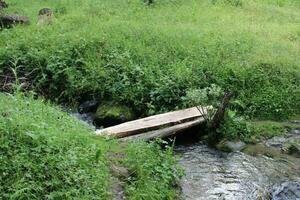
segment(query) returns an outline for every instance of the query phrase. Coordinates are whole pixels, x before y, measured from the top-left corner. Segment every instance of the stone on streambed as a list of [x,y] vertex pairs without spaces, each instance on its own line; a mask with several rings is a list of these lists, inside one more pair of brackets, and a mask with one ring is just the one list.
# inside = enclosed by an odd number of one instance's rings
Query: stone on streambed
[[300,145],[298,144],[290,144],[290,146],[288,148],[288,154],[289,154],[295,157],[300,158]]
[[291,123],[298,124],[300,124],[300,120],[292,120]]
[[221,141],[217,146],[217,150],[218,149],[222,151],[229,152],[234,152],[243,150],[246,147],[246,143],[245,143],[241,141],[230,141],[225,140]]
[[292,135],[299,135],[300,137],[300,130],[298,129],[293,129],[291,132]]
[[94,100],[88,100],[90,101],[86,101],[81,104],[78,109],[79,111],[79,113],[83,113],[96,112],[97,108],[99,104],[98,101]]
[[129,107],[122,105],[110,103],[104,103],[100,105],[99,105],[96,112],[95,117],[95,121],[97,125],[106,127],[115,125],[128,121],[135,119],[135,115],[134,113]]
[[299,148],[300,140],[300,131],[297,129],[292,129],[289,133],[283,136],[275,136],[265,141],[264,143],[267,147],[276,148],[276,149],[282,151],[280,152],[286,153],[292,155],[296,157],[300,157],[300,146]]
[[289,182],[285,182],[279,185],[275,185],[270,191],[270,199],[277,200],[295,200],[300,199],[300,181],[287,181]]

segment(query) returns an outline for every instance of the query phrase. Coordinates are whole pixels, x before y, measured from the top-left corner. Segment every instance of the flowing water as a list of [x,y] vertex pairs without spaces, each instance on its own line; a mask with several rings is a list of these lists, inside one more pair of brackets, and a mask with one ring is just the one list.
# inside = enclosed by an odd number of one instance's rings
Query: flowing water
[[[212,149],[202,142],[194,143],[190,142],[198,139],[189,137],[189,141],[183,141],[184,145],[180,144],[176,144],[175,151],[180,156],[180,163],[185,171],[185,175],[182,179],[180,183],[182,190],[182,199],[187,200],[300,200],[300,160],[296,158],[285,155],[274,158],[261,155],[253,156],[240,152],[227,153]],[[84,121],[91,126],[93,126],[93,116],[89,114],[80,114],[67,109],[72,115]]]
[[180,157],[180,163],[184,169],[186,174],[181,181],[183,199],[190,200],[208,200],[213,199],[236,200],[277,199],[275,200],[288,199],[295,200],[300,199],[300,196],[299,165],[288,159],[275,159],[264,156],[251,156],[241,152],[225,153],[209,148],[203,143],[200,142],[195,144],[178,146],[174,149]]

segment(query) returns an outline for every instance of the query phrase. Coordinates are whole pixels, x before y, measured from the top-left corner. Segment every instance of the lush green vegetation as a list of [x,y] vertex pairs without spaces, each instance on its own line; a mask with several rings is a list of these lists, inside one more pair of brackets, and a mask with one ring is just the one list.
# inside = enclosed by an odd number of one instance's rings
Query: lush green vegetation
[[[10,7],[1,12],[14,13],[29,16],[32,24],[28,26],[18,26],[0,31],[0,91],[14,91],[13,85],[18,85],[19,89],[29,90],[59,103],[77,104],[89,99],[96,99],[100,102],[112,102],[117,105],[126,105],[134,109],[137,115],[148,115],[189,106],[192,99],[203,99],[201,95],[205,88],[219,88],[223,91],[227,89],[237,94],[230,107],[226,121],[219,131],[224,138],[239,139],[249,142],[283,133],[286,125],[282,123],[266,122],[249,122],[245,120],[264,119],[281,120],[300,113],[300,60],[298,56],[300,52],[300,2],[295,0],[156,0],[153,5],[147,6],[140,0],[45,0],[41,1],[29,0],[9,0]],[[180,174],[170,148],[162,151],[157,143],[137,143],[121,145],[110,139],[92,137],[92,131],[83,124],[45,102],[17,94],[16,97],[0,94],[0,198],[27,199],[74,199],[107,199],[111,198],[110,189],[113,184],[110,180],[113,175],[110,169],[111,165],[120,165],[129,170],[130,176],[123,178],[125,192],[129,199],[174,199],[176,195],[174,184]],[[36,24],[38,11],[44,7],[50,7],[55,12],[55,19],[52,25],[40,26]]]
[[[224,89],[236,91],[239,95],[232,105],[232,109],[251,118],[274,119],[283,119],[300,112],[300,62],[298,58],[300,35],[298,24],[300,20],[300,3],[294,0],[202,0],[157,0],[153,6],[145,6],[141,0],[105,0],[101,1],[89,0],[60,0],[28,1],[10,0],[11,7],[5,12],[14,12],[30,16],[32,22],[29,27],[18,27],[0,32],[0,72],[8,76],[12,75],[11,68],[15,70],[24,87],[30,88],[45,96],[60,102],[76,103],[93,98],[117,102],[131,106],[140,114],[152,114],[185,106],[184,97],[188,90],[203,88],[215,83]],[[51,7],[55,12],[56,18],[53,25],[41,27],[36,25],[38,10],[43,7]],[[1,80],[1,84],[7,84],[11,78]]]
[[289,131],[294,128],[299,128],[300,126],[298,125],[294,125],[288,122],[261,121],[247,121],[241,118],[233,118],[227,117],[222,127],[219,131],[223,138],[225,138],[233,140],[241,140],[248,143],[256,143],[262,140],[268,139],[274,136],[284,135]]
[[121,146],[113,140],[92,136],[93,132],[83,123],[45,102],[21,95],[13,96],[0,94],[0,199],[112,199],[111,189],[115,185],[110,181],[113,174],[110,169],[112,165],[118,165],[128,169],[130,174],[122,179],[128,199],[174,199],[176,195],[174,184],[181,173],[172,154],[172,148],[161,149],[157,143],[134,143]]

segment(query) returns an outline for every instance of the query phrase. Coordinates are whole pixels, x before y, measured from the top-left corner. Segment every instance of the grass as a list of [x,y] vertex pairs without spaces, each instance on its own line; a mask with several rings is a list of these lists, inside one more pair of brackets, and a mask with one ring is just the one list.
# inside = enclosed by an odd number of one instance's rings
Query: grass
[[[64,0],[24,1],[10,0],[11,7],[5,12],[14,12],[29,16],[32,22],[28,27],[18,27],[0,32],[0,71],[11,79],[11,68],[15,69],[25,88],[31,89],[53,100],[74,104],[95,98],[101,101],[112,101],[134,107],[138,115],[147,115],[176,109],[184,106],[183,98],[187,90],[207,87],[213,84],[235,91],[239,94],[232,105],[233,109],[243,115],[258,119],[283,119],[299,113],[300,84],[299,51],[300,32],[298,26],[300,19],[299,2],[294,0],[273,1],[269,0],[202,0],[157,0],[153,6],[147,7],[139,0],[125,1],[121,0],[109,1],[80,0],[72,1]],[[53,8],[56,17],[53,25],[41,27],[36,25],[38,10],[43,7]],[[3,80],[4,89],[9,91],[9,85]]]
[[[187,91],[201,89],[215,84],[224,89],[232,90],[238,94],[229,108],[249,120],[283,120],[300,114],[300,61],[298,57],[300,50],[300,32],[299,28],[300,16],[300,3],[294,0],[156,0],[153,6],[145,6],[141,0],[45,0],[41,1],[29,0],[9,0],[10,7],[0,12],[13,13],[29,16],[32,25],[26,26],[18,26],[0,31],[0,91],[12,92],[15,82],[24,90],[29,90],[55,102],[75,105],[94,98],[101,102],[109,101],[134,108],[136,113],[141,116],[168,111],[184,107]],[[127,144],[121,149],[120,145],[109,139],[92,137],[92,130],[43,100],[17,94],[15,97],[1,94],[0,99],[0,178],[0,198],[25,199],[110,199],[111,173],[109,166],[116,163],[130,170],[130,176],[124,179],[125,193],[129,199],[175,199],[176,193],[174,185],[180,174],[170,149],[163,150],[155,143],[139,143]],[[277,124],[264,124],[255,129],[256,123],[236,123],[228,120],[223,127],[223,136],[231,138],[237,137],[249,142],[257,136],[267,137],[266,130],[274,135],[282,131],[282,126]],[[37,26],[37,12],[44,7],[50,7],[55,12],[55,20],[51,26]],[[109,154],[122,154],[121,158],[113,158]]]
[[247,143],[257,143],[263,140],[269,139],[275,136],[284,136],[288,133],[293,129],[300,129],[300,124],[294,124],[290,122],[286,121],[279,122],[266,120],[265,121],[259,120],[261,121],[247,121],[243,119],[227,119],[219,131],[223,138],[230,140],[241,140]]
[[134,143],[121,145],[110,139],[93,136],[93,131],[84,124],[41,99],[35,99],[19,94],[15,96],[0,94],[0,174],[0,199],[112,199],[111,188],[115,186],[111,181],[114,175],[110,169],[112,165],[119,165],[128,169],[130,175],[122,179],[127,199],[175,199],[177,192],[174,186],[181,173],[173,156],[171,148],[162,149],[157,143]]

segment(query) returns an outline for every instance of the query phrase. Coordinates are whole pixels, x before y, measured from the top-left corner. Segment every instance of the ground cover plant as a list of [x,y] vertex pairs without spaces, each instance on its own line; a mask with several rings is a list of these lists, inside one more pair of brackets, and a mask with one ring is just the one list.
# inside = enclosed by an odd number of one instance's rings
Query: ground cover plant
[[[128,169],[130,174],[122,180],[127,199],[148,199],[155,197],[154,199],[175,199],[176,193],[174,185],[179,178],[181,173],[172,154],[172,150],[168,148],[164,151],[157,143],[133,143],[129,146],[123,145],[121,152],[119,144],[113,140],[93,136],[93,131],[82,122],[61,111],[57,108],[42,100],[35,100],[31,97],[26,97],[22,95],[13,96],[0,94],[0,199],[113,199],[111,177],[115,175],[110,170],[112,165],[118,164]],[[122,152],[122,156],[113,156]],[[150,183],[152,189],[148,191]]]
[[[158,0],[149,7],[139,0],[125,1],[121,0],[111,1],[78,0],[72,1],[63,0],[25,1],[10,0],[10,7],[7,11],[29,16],[31,20],[31,26],[20,26],[0,32],[0,66],[2,90],[9,90],[9,83],[12,79],[11,69],[15,69],[25,88],[33,89],[40,94],[59,102],[76,103],[93,98],[123,103],[135,108],[138,114],[146,115],[184,107],[185,103],[182,99],[189,90],[205,88],[214,83],[224,89],[229,89],[239,93],[232,106],[234,110],[251,118],[264,119],[283,119],[300,112],[300,97],[299,36],[298,23],[300,19],[299,2],[291,0],[273,1],[266,0],[262,1],[196,0]],[[49,6],[54,11],[55,19],[50,26],[36,26],[38,9]]]

